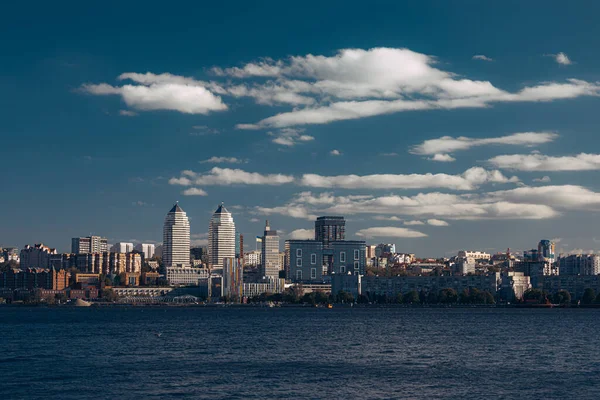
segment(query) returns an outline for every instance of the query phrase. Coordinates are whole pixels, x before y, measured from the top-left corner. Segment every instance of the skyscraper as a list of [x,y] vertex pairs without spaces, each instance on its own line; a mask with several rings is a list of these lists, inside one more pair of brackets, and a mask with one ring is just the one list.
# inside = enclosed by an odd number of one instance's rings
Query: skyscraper
[[223,268],[223,258],[235,258],[235,225],[231,213],[221,204],[214,213],[210,221],[209,226],[208,246],[209,264],[213,269]]
[[316,219],[315,224],[315,240],[322,242],[324,248],[329,248],[329,242],[345,240],[345,219],[341,216],[323,216]]
[[267,219],[265,227],[264,234],[262,238],[262,260],[260,272],[261,275],[278,279],[279,277],[279,272],[282,268],[279,257],[279,238],[276,230],[271,230]]
[[186,214],[176,202],[165,218],[163,233],[163,247],[162,252],[163,262],[166,267],[179,266],[190,266],[190,227],[188,218]]
[[555,243],[549,240],[541,240],[538,245],[538,256],[540,261],[544,261],[555,262]]

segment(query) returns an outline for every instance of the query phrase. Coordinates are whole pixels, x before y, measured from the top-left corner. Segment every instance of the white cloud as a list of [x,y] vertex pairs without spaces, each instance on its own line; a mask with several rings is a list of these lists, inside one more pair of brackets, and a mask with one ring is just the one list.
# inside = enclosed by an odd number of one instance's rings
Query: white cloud
[[394,152],[389,152],[391,153],[382,153],[379,155],[383,156],[388,157],[393,157],[398,156],[398,153]]
[[[435,57],[400,48],[373,48],[368,50],[358,49],[343,49],[333,56],[313,55],[297,56],[282,60],[265,59],[239,67],[223,69],[216,68],[217,75],[238,78],[257,77],[268,78],[263,85],[254,84],[250,89],[242,84],[243,91],[254,90],[257,101],[286,102],[273,100],[276,94],[288,93],[289,103],[297,107],[291,111],[281,113],[252,124],[239,124],[240,129],[249,129],[319,124],[412,110],[445,109],[487,107],[496,102],[548,101],[583,96],[596,96],[600,94],[600,85],[570,78],[566,83],[544,82],[512,93],[495,87],[491,82],[461,78],[456,74],[439,69]],[[484,55],[476,55],[475,59],[492,60]]]
[[195,130],[192,132],[190,132],[190,136],[204,136],[209,135],[218,134],[221,132],[217,129],[208,127],[209,126],[203,125],[196,125],[191,128]]
[[439,154],[435,154],[430,160],[434,161],[443,162],[451,162],[456,161],[456,159],[448,154],[441,154],[437,153]]
[[314,137],[309,135],[303,134],[304,129],[294,128],[282,128],[275,132],[268,132],[269,135],[274,136],[272,142],[281,145],[290,147],[295,145],[301,142],[306,142],[314,140]]
[[493,59],[484,55],[475,55],[471,58],[474,60],[478,60],[487,61],[489,62],[494,61]]
[[534,178],[533,181],[535,182],[539,182],[546,183],[551,182],[551,178],[548,176],[544,176],[541,178]]
[[470,190],[486,183],[500,183],[519,182],[517,177],[508,178],[497,170],[489,171],[479,167],[474,167],[467,170],[462,175],[451,175],[443,173],[433,174],[380,174],[360,176],[354,175],[323,176],[315,174],[303,174],[300,184],[305,186],[321,188],[372,189],[410,189],[433,188],[444,188],[456,190]]
[[429,139],[411,149],[412,154],[427,155],[436,155],[435,156],[462,150],[467,150],[474,147],[492,145],[533,146],[550,142],[557,138],[557,134],[550,132],[523,132],[500,137],[484,138],[454,137],[446,136],[435,139]]
[[600,170],[600,154],[593,154],[581,153],[575,156],[562,156],[556,157],[539,154],[528,154],[502,155],[494,157],[487,161],[491,164],[503,169],[526,171],[573,171],[596,170]]
[[389,216],[382,215],[378,216],[374,216],[373,218],[374,220],[389,221],[402,221],[402,219],[397,217],[398,216]]
[[200,163],[244,163],[248,161],[240,159],[239,159],[235,157],[220,157],[214,156],[206,160],[200,161]]
[[342,154],[339,150],[335,149],[330,151],[330,155],[338,156]]
[[137,113],[129,110],[119,110],[119,115],[124,116],[128,116],[130,117],[139,115]]
[[207,114],[213,111],[220,111],[227,110],[227,105],[223,103],[220,97],[216,95],[207,88],[208,84],[191,78],[167,74],[156,74],[148,73],[144,74],[130,73],[125,73],[119,76],[118,80],[131,80],[137,84],[126,84],[122,86],[113,86],[105,83],[97,84],[85,84],[81,86],[81,91],[94,95],[120,95],[125,103],[130,107],[141,111],[160,110],[171,110],[189,114]]
[[197,188],[188,188],[182,192],[183,195],[188,196],[207,196],[206,190],[205,192],[204,190]]
[[486,197],[494,201],[498,200],[526,204],[543,204],[561,209],[580,210],[595,210],[600,209],[600,193],[594,192],[581,186],[573,185],[548,185],[550,186],[526,187],[521,187],[510,190],[499,191],[487,193]]
[[417,238],[426,237],[427,235],[421,232],[413,230],[407,228],[395,227],[369,227],[371,228],[361,229],[356,232],[357,236],[368,238],[382,237],[399,238]]
[[190,237],[190,242],[191,246],[199,247],[200,246],[204,246],[208,245],[208,234],[206,233],[201,233],[199,234],[191,234]]
[[281,174],[264,174],[247,172],[240,169],[235,169],[214,167],[206,173],[198,173],[191,171],[182,171],[182,177],[178,178],[171,178],[168,184],[185,186],[196,185],[215,185],[224,186],[237,184],[258,185],[279,185],[294,182],[294,177]]
[[315,238],[315,234],[314,230],[308,229],[298,229],[293,231],[288,234],[289,239],[301,239],[299,240],[306,239],[313,239]]
[[445,221],[437,219],[428,219],[427,222],[427,224],[433,226],[437,226],[442,227],[449,226],[449,224]]
[[[539,219],[552,218],[560,215],[553,208],[539,201],[512,201],[499,194],[492,196],[480,196],[472,194],[459,195],[439,193],[423,193],[413,196],[402,196],[392,195],[377,197],[366,195],[335,196],[329,193],[314,196],[311,192],[302,192],[285,205],[270,208],[257,206],[256,211],[262,215],[278,214],[291,217],[312,220],[318,215],[337,214],[345,215],[374,214],[379,216],[388,215],[397,215],[433,219],[477,220],[486,219]],[[423,225],[420,221],[405,221],[404,225]]]
[[413,220],[411,221],[404,221],[404,225],[411,226],[415,226],[424,225],[425,223],[421,221],[417,220]]
[[252,218],[248,221],[255,223],[261,221],[257,218]]
[[557,63],[561,65],[570,65],[573,63],[572,62],[566,54],[562,52],[560,52],[557,54],[552,55]]

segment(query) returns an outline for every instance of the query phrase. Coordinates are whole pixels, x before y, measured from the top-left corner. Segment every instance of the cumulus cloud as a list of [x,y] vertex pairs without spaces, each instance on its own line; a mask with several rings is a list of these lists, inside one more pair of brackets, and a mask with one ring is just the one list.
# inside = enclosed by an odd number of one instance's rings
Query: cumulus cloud
[[427,222],[428,225],[443,227],[448,226],[450,225],[445,221],[437,219],[428,219]]
[[319,188],[374,189],[411,189],[434,188],[445,188],[455,190],[470,190],[486,183],[507,183],[520,181],[517,177],[507,177],[497,170],[489,171],[479,167],[473,167],[458,175],[451,175],[443,173],[411,174],[380,174],[359,176],[355,175],[324,176],[315,174],[304,174],[301,179],[300,185]]
[[281,174],[263,174],[236,169],[214,167],[210,171],[202,173],[186,170],[182,171],[180,178],[173,177],[168,182],[173,185],[190,186],[218,185],[223,186],[238,184],[267,185],[278,185],[295,183],[296,185],[317,188],[370,189],[408,189],[441,188],[456,190],[471,190],[488,183],[516,183],[520,181],[517,176],[507,177],[497,170],[489,170],[479,167],[473,167],[458,175],[452,175],[443,173],[411,174],[342,175],[332,176],[326,176],[314,174],[305,174],[300,177]]
[[550,55],[555,59],[555,60],[558,64],[563,65],[570,65],[573,63],[572,62],[568,56],[563,52],[559,52],[559,53]]
[[561,209],[576,210],[595,210],[600,209],[600,194],[578,185],[548,185],[550,186],[526,187],[521,187],[510,190],[498,191],[487,193],[486,198],[494,201],[498,200],[526,204],[544,204]]
[[417,220],[412,220],[410,221],[404,221],[404,225],[410,226],[414,226],[425,225],[425,223],[421,221]]
[[[559,213],[538,199],[521,199],[514,197],[514,201],[510,201],[509,195],[503,196],[498,191],[496,195],[483,196],[472,194],[458,195],[435,192],[431,193],[423,193],[413,196],[405,196],[391,195],[378,197],[367,195],[335,196],[331,193],[314,195],[310,192],[302,192],[285,205],[274,207],[257,207],[256,211],[262,215],[278,214],[301,219],[313,219],[316,215],[339,214],[343,215],[374,214],[379,216],[388,215],[400,215],[414,218],[468,220],[497,219],[541,219],[557,217]],[[423,225],[422,221],[408,221],[403,224],[408,225]]]
[[197,173],[193,171],[182,171],[181,173],[183,176],[179,178],[171,178],[168,184],[185,186],[196,185],[213,185],[224,186],[237,184],[258,185],[279,185],[294,182],[294,177],[281,174],[264,174],[247,172],[240,169],[235,169],[214,167],[206,173]]
[[248,162],[244,160],[234,157],[220,157],[214,156],[206,160],[200,161],[200,163],[232,163],[236,164]]
[[188,188],[182,192],[183,195],[188,196],[207,196],[207,192],[199,188]]
[[440,154],[439,153],[430,158],[430,160],[434,161],[443,162],[451,162],[456,161],[456,159],[448,154]]
[[308,229],[298,229],[293,231],[288,234],[289,239],[301,239],[299,240],[308,239],[313,239],[315,238],[315,234],[314,230]]
[[86,93],[94,95],[119,95],[128,106],[140,111],[161,110],[171,110],[189,114],[207,114],[214,111],[222,111],[227,109],[227,105],[223,103],[221,98],[210,90],[207,83],[195,80],[191,78],[167,74],[158,74],[148,73],[144,74],[132,73],[124,73],[119,76],[118,80],[131,80],[135,84],[127,84],[120,86],[113,86],[107,83],[95,84],[85,84],[81,86],[80,90]]
[[273,132],[268,132],[269,135],[274,137],[272,142],[277,144],[290,147],[295,145],[301,142],[306,142],[314,140],[314,137],[309,135],[303,134],[304,129],[296,128],[283,128]]
[[539,182],[546,183],[551,182],[551,178],[548,176],[544,176],[541,178],[534,178],[533,181],[535,182]]
[[[446,136],[435,139],[429,139],[411,149],[411,153],[421,155],[434,155],[434,161],[436,156],[440,155],[444,156],[450,153],[463,150],[467,150],[474,147],[495,145],[533,146],[550,142],[554,140],[559,136],[555,133],[549,132],[523,132],[500,137],[484,138],[456,137]],[[445,160],[435,160],[439,162]]]
[[494,61],[493,59],[484,55],[475,55],[471,58],[474,60],[488,61],[489,62]]
[[427,237],[427,235],[421,232],[406,228],[396,227],[369,227],[371,228],[361,229],[356,232],[357,236],[368,238],[384,237],[397,238],[416,238]]
[[[333,56],[314,55],[296,56],[281,60],[265,59],[239,67],[216,69],[217,75],[239,79],[260,77],[268,80],[263,84],[253,85],[253,89],[270,99],[273,93],[288,92],[289,97],[299,96],[288,104],[296,106],[293,110],[272,116],[253,124],[239,124],[240,129],[277,128],[311,124],[321,124],[405,111],[436,109],[475,108],[487,107],[497,102],[547,101],[584,96],[596,96],[600,94],[600,85],[572,78],[564,82],[544,82],[512,93],[496,87],[491,82],[462,78],[455,74],[438,68],[436,58],[403,48],[373,48],[368,50],[360,49],[343,49]],[[489,57],[478,55],[474,59],[490,61]]]
[[330,151],[330,155],[337,156],[341,155],[342,154],[339,150],[335,149]]
[[401,219],[396,216],[387,216],[382,215],[378,216],[374,216],[373,219],[377,220],[386,221],[402,221],[402,219]]
[[120,110],[119,113],[119,115],[124,116],[128,116],[130,117],[139,115],[137,113],[129,110]]
[[600,154],[593,154],[581,153],[574,156],[561,156],[557,157],[538,154],[526,154],[502,155],[494,157],[487,161],[491,164],[503,169],[526,171],[575,171],[596,170],[600,170]]

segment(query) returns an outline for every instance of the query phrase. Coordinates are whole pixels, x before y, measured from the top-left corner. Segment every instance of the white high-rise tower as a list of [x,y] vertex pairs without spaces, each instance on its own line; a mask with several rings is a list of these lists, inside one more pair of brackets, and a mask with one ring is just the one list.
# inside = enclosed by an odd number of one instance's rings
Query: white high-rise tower
[[208,246],[208,255],[210,267],[214,269],[223,268],[223,258],[235,258],[235,225],[230,212],[221,204],[214,213],[210,221],[209,227]]
[[279,238],[276,230],[271,230],[267,219],[265,226],[264,234],[262,240],[262,262],[260,271],[261,275],[273,278],[278,279],[281,267],[279,256]]
[[163,248],[162,252],[163,262],[166,267],[179,266],[190,266],[190,227],[188,218],[186,214],[177,203],[176,203],[166,216],[163,231]]

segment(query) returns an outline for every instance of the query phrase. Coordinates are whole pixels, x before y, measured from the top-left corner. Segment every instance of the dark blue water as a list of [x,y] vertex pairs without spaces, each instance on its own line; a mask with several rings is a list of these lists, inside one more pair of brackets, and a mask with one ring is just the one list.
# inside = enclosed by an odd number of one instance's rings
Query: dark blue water
[[211,398],[521,398],[600,398],[600,310],[554,309],[550,310],[512,309],[307,309],[143,308],[5,308],[0,308],[0,399]]

